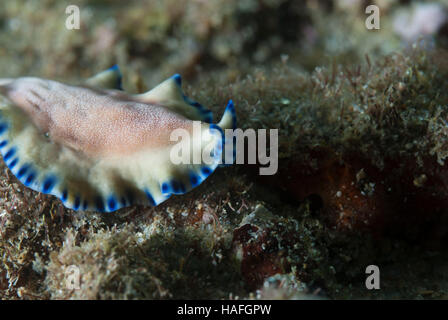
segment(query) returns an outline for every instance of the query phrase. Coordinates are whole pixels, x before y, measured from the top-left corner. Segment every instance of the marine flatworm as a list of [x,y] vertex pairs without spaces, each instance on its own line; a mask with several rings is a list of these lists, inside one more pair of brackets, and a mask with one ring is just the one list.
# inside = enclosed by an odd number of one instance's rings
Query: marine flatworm
[[[121,91],[121,73],[116,65],[96,75],[80,85],[69,85],[50,80],[28,77],[13,79],[0,79],[0,151],[7,166],[22,183],[31,189],[58,197],[66,207],[78,210],[92,210],[108,212],[136,204],[157,205],[167,199],[173,194],[183,194],[197,186],[209,176],[219,165],[223,146],[223,129],[234,128],[236,123],[234,105],[230,100],[219,124],[212,124],[212,113],[200,104],[186,97],[181,90],[181,76],[175,75],[146,93],[134,95]],[[210,143],[214,145],[213,163],[173,164],[170,158],[170,151],[176,143],[170,140],[170,132],[181,127],[191,133],[194,121],[199,121],[202,134],[193,145],[201,151]]]

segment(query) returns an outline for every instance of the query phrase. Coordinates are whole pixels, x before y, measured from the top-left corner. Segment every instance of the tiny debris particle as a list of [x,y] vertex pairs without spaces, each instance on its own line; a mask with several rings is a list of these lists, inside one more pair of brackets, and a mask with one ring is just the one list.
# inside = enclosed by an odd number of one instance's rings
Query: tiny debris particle
[[356,179],[358,183],[361,180],[366,178],[366,174],[364,170],[364,168],[362,168],[356,175]]
[[342,196],[342,192],[341,191],[337,191],[336,195],[338,198]]
[[402,82],[399,82],[397,85],[397,89],[401,92],[405,90],[406,89],[406,85]]
[[204,224],[210,224],[214,221],[214,217],[212,215],[208,213],[204,213],[202,219]]
[[421,175],[417,177],[413,180],[413,184],[417,187],[423,187],[423,186],[427,180],[427,176],[424,174]]
[[289,105],[290,104],[290,100],[286,98],[282,98],[281,101],[282,104],[285,105]]

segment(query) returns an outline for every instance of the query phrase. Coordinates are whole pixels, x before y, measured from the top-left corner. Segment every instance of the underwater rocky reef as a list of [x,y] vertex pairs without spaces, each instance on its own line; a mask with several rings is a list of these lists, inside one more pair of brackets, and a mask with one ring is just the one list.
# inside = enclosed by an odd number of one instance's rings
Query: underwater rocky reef
[[[1,1],[0,5],[0,79],[30,75],[74,83],[118,63],[127,92],[143,93],[177,72],[184,77],[184,92],[220,116],[229,98],[234,101],[239,129],[278,129],[278,172],[274,175],[259,176],[260,164],[240,164],[217,169],[204,183],[185,195],[176,196],[155,207],[133,206],[110,213],[75,211],[65,208],[60,199],[25,188],[0,160],[0,298],[6,299],[448,299],[448,251],[444,245],[448,238],[448,4],[444,1],[279,0],[137,1],[117,2],[85,0],[78,1],[81,17],[80,30],[65,29],[67,1]],[[381,271],[381,290],[366,290],[366,266],[377,265]],[[381,11],[381,29],[367,30],[365,7],[374,3]],[[65,279],[75,265],[80,272],[79,288],[68,290]]]

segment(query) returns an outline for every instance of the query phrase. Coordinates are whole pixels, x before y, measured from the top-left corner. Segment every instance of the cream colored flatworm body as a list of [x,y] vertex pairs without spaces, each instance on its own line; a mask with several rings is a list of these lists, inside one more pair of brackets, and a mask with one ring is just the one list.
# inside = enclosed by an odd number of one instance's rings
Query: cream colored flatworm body
[[[77,210],[113,211],[134,204],[157,205],[167,199],[173,194],[183,194],[200,184],[215,170],[221,161],[224,137],[223,129],[234,128],[236,123],[233,104],[230,100],[222,119],[217,125],[212,124],[212,114],[201,105],[184,96],[181,89],[181,79],[179,75],[173,76],[149,92],[138,95],[130,95],[121,90],[121,76],[117,66],[88,79],[84,85],[74,86],[39,78],[0,79],[0,150],[5,162],[15,176],[25,185],[37,191],[54,195],[62,200],[65,206]],[[169,138],[174,129],[182,129],[192,137],[192,153],[201,152],[211,145],[213,149],[212,162],[188,163],[175,164],[171,158],[171,151],[177,142]],[[194,121],[198,121],[201,135],[193,135]]]

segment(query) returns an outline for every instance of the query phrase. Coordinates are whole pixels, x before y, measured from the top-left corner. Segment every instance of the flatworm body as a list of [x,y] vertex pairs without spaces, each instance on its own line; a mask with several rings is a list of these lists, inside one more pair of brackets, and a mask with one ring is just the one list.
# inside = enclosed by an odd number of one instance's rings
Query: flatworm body
[[[109,212],[136,204],[157,205],[167,199],[173,194],[184,194],[204,181],[217,167],[221,161],[224,140],[223,129],[234,128],[236,124],[234,106],[230,100],[219,124],[212,124],[212,114],[200,104],[189,99],[182,93],[180,76],[176,74],[147,93],[135,95],[128,94],[121,90],[121,73],[115,66],[87,80],[85,84],[74,86],[39,78],[0,79],[0,151],[6,164],[15,176],[26,186],[34,190],[59,197],[66,207],[78,210],[90,210]],[[190,145],[192,153],[211,149],[212,161],[175,164],[171,158],[172,148],[179,142],[171,141],[171,133],[176,129],[182,129],[186,132],[193,133],[194,121],[198,121],[201,135],[193,135]]]

